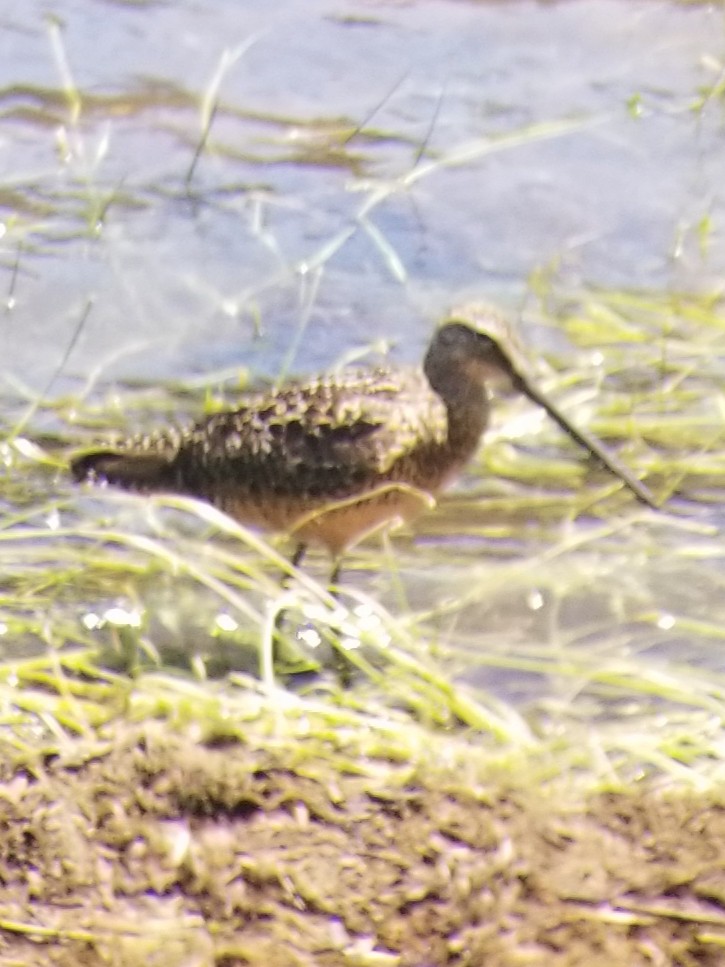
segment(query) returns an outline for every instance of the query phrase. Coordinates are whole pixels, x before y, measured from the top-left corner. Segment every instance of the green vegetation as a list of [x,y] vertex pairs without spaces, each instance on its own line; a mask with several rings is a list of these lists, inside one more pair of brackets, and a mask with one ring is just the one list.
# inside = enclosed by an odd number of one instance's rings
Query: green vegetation
[[[547,390],[645,476],[664,506],[658,514],[639,509],[608,474],[587,465],[554,427],[542,425],[531,441],[524,420],[540,416],[522,400],[499,404],[503,415],[463,486],[419,522],[415,556],[406,535],[382,550],[374,540],[350,556],[350,573],[335,601],[321,585],[328,566],[320,557],[309,572],[290,572],[284,544],[272,545],[200,502],[170,496],[147,498],[101,489],[75,489],[66,476],[65,454],[131,420],[148,425],[223,405],[218,386],[130,389],[106,404],[59,399],[47,413],[40,404],[5,445],[0,544],[5,580],[0,620],[9,651],[1,671],[6,722],[53,745],[64,731],[83,735],[130,713],[176,718],[196,714],[205,729],[220,716],[278,719],[280,708],[318,718],[324,732],[359,721],[367,742],[373,730],[397,758],[400,743],[421,741],[419,729],[444,729],[487,754],[555,754],[562,772],[574,764],[611,783],[645,771],[703,781],[720,766],[712,755],[725,691],[725,678],[708,665],[706,650],[718,647],[725,634],[716,588],[719,579],[705,565],[721,558],[717,529],[698,517],[698,506],[711,500],[725,469],[723,434],[712,414],[723,413],[722,394],[706,366],[725,329],[718,301],[681,297],[664,302],[638,295],[587,293],[557,301],[551,293],[546,313],[556,313],[577,349],[561,375],[541,374]],[[665,611],[653,583],[675,579],[693,560],[705,562],[694,608]],[[528,679],[527,697],[516,709],[491,689],[466,684],[473,668],[481,681]],[[683,636],[682,657],[656,658],[658,632],[677,628]],[[272,637],[277,613],[285,611],[285,666],[272,668]],[[509,607],[533,630],[530,638],[515,633],[517,617],[490,627],[488,616]],[[342,687],[335,674],[337,652],[353,667],[351,687]],[[57,428],[53,434],[32,433],[33,422],[49,415]],[[415,575],[421,553],[436,578],[427,585]],[[508,428],[526,437],[526,451],[506,438]],[[546,636],[535,620],[540,608],[551,625]],[[570,608],[581,615],[574,622],[561,616]],[[582,720],[588,720],[589,738],[581,742]]]

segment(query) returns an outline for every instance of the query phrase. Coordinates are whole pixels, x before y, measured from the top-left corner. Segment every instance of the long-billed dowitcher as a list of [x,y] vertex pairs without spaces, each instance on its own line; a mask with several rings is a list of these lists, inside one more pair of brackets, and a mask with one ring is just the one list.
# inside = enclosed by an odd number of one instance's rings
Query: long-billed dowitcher
[[489,384],[502,379],[540,405],[575,440],[615,474],[645,505],[656,506],[650,491],[585,431],[575,428],[526,375],[501,331],[502,321],[492,309],[470,305],[455,313],[434,333],[421,369],[346,370],[304,382],[293,382],[275,391],[246,396],[238,409],[213,415],[183,430],[167,428],[77,456],[70,465],[75,479],[104,482],[143,492],[175,492],[202,498],[222,509],[242,523],[291,534],[299,544],[293,561],[299,565],[308,543],[323,544],[336,562],[333,584],[342,553],[372,531],[395,519],[409,519],[422,511],[458,475],[474,453],[489,420]]

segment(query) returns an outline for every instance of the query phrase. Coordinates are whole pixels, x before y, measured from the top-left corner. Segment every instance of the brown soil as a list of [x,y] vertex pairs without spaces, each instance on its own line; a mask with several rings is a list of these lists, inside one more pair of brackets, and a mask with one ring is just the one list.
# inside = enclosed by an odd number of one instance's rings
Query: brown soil
[[575,805],[500,778],[463,783],[450,774],[410,772],[404,783],[389,783],[379,763],[362,774],[340,774],[339,766],[231,741],[202,744],[154,725],[125,730],[106,745],[78,746],[33,768],[5,765],[0,796],[0,965],[107,965],[317,967],[435,967],[449,965],[479,967],[717,965],[725,963],[725,795],[636,790],[594,795]]

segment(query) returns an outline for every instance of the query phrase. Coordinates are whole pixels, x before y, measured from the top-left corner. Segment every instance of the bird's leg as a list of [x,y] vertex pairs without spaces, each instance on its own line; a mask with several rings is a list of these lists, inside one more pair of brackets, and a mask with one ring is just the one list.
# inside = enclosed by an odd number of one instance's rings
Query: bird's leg
[[339,584],[339,580],[342,569],[342,557],[337,557],[334,562],[329,581],[328,590],[332,597],[336,598],[338,597],[337,588]]
[[[351,684],[353,665],[332,639],[339,636],[331,627],[326,636],[332,649],[334,672],[337,676],[341,686],[345,688]],[[286,616],[286,608],[278,612],[275,621],[273,659],[276,663],[283,656],[284,646],[284,639],[282,635],[282,629]],[[328,584],[328,592],[333,599],[339,598],[338,589],[339,581],[342,569],[342,557],[336,557],[334,561]],[[301,542],[297,546],[290,562],[293,568],[299,567],[304,559],[307,549],[307,545]],[[282,579],[281,585],[283,589],[287,589],[292,575],[287,572]]]
[[[277,614],[274,623],[274,634],[273,661],[276,662],[279,658],[283,646],[282,627],[285,621],[287,609],[283,607]],[[293,568],[298,568],[301,564],[305,556],[307,549],[307,545],[302,542],[298,543],[290,562]],[[288,588],[292,575],[286,572],[282,577],[280,584],[282,591]]]
[[[292,567],[296,569],[302,564],[307,550],[307,544],[300,542],[297,546],[290,562]],[[289,574],[285,574],[282,579],[282,587],[285,588],[288,586],[291,575]]]
[[[352,682],[352,675],[355,667],[342,649],[330,640],[332,647],[332,667],[342,688],[348,688]],[[339,581],[342,570],[342,557],[336,557],[334,561],[328,584],[328,592],[336,602],[339,598]],[[333,626],[330,630],[332,634],[330,638],[335,637],[339,642],[340,634]]]

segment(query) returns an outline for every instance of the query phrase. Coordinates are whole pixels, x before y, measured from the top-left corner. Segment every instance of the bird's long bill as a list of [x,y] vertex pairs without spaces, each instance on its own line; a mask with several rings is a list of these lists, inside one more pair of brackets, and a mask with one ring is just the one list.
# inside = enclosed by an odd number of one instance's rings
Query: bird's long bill
[[542,392],[516,369],[514,380],[515,388],[542,407],[553,420],[575,441],[597,459],[600,463],[621,480],[642,503],[657,510],[658,505],[650,490],[642,483],[623,465],[605,449],[601,442],[586,431],[571,424],[565,416]]

